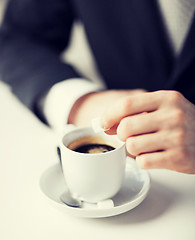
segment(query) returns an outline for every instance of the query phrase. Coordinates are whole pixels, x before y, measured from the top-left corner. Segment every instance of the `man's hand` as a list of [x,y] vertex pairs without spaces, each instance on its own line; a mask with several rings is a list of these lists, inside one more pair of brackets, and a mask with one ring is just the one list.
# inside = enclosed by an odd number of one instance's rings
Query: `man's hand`
[[164,168],[173,170],[184,173],[195,174],[195,106],[186,99],[179,92],[173,91],[155,91],[157,92],[143,93],[138,95],[126,96],[113,103],[111,107],[105,111],[102,120],[102,126],[106,129],[111,128],[107,133],[110,134],[117,134],[121,140],[126,142],[127,151],[132,155],[136,156],[136,159],[139,165],[143,168],[149,169],[154,168]]
[[106,109],[114,104],[117,100],[126,96],[130,96],[142,93],[145,91],[141,89],[136,89],[138,90],[111,90],[96,92],[90,93],[85,95],[77,100],[72,109],[70,113],[68,123],[73,124],[78,126],[89,125],[90,125],[93,118],[101,116],[101,115]]

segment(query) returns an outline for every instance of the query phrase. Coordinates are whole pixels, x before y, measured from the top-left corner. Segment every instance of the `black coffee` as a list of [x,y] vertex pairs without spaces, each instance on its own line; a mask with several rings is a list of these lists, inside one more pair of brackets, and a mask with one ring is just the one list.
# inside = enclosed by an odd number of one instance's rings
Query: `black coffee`
[[72,150],[77,152],[84,153],[88,153],[92,154],[99,153],[104,153],[115,149],[118,146],[114,143],[108,142],[100,136],[85,136],[87,137],[82,137],[77,139],[69,144],[67,147]]
[[81,146],[80,146],[74,149],[73,150],[77,152],[84,153],[94,154],[97,153],[104,153],[115,149],[115,148],[109,145],[105,144],[86,144]]

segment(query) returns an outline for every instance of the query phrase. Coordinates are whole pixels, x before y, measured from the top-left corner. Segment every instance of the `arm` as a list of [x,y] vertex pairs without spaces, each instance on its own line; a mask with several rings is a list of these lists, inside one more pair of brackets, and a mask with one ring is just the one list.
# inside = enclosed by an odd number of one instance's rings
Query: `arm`
[[[54,129],[58,131],[63,131],[65,124],[70,123],[70,119],[73,114],[69,114],[72,112],[73,105],[74,106],[78,105],[76,103],[80,102],[83,98],[89,94],[97,94],[97,92],[104,89],[104,87],[103,86],[96,83],[90,82],[88,82],[84,79],[78,78],[80,79],[72,79],[64,81],[62,81],[54,85],[49,91],[43,99],[42,105],[41,107],[49,125]],[[79,111],[79,107],[74,107],[75,111]],[[88,112],[89,113],[90,109]]]
[[12,90],[23,103],[32,110],[35,110],[36,103],[36,99],[49,89],[54,83],[70,78],[80,77],[76,71],[72,67],[67,64],[62,63],[60,59],[60,53],[67,47],[69,39],[71,27],[75,16],[68,0],[14,0],[10,0],[8,4],[0,32],[0,71],[2,79],[11,86]]

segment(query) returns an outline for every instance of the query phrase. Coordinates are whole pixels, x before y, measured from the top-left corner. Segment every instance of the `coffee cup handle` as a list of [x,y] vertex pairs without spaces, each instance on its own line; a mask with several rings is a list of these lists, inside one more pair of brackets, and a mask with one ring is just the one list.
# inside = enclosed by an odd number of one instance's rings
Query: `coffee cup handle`
[[57,141],[58,143],[56,148],[57,152],[58,159],[62,170],[63,172],[62,164],[61,155],[61,151],[59,141],[61,141],[61,140],[64,135],[65,134],[72,130],[76,128],[76,126],[72,124],[67,124],[63,130],[59,132],[57,132],[57,139],[58,139]]
[[63,171],[62,164],[61,155],[61,151],[59,146],[58,145],[56,150],[57,150],[58,159],[61,167],[62,173]]

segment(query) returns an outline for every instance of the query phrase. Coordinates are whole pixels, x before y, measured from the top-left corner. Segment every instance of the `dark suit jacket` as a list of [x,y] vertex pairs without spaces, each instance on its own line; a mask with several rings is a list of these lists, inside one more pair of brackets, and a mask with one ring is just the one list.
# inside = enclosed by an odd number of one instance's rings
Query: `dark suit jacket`
[[172,89],[180,91],[187,98],[195,104],[195,20],[192,25],[183,49],[179,57],[175,59],[167,37],[166,31],[163,24],[156,0],[141,1],[137,0],[35,0],[10,0],[8,5],[0,32],[0,72],[3,80],[11,85],[13,91],[23,103],[27,105],[30,109],[34,109],[35,102],[36,98],[58,81],[74,77],[80,77],[73,67],[60,61],[59,55],[68,45],[72,23],[76,20],[80,20],[84,25],[89,43],[94,55],[99,70],[109,88],[116,89],[127,89],[142,88],[152,91],[162,89]]

